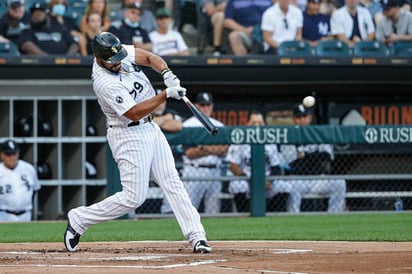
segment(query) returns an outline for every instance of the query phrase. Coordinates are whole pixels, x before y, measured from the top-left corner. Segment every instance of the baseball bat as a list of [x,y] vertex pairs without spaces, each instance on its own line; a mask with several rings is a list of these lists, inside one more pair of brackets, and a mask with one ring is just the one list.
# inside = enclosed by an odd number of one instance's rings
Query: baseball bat
[[218,132],[218,128],[212,124],[212,123],[209,118],[200,111],[186,96],[183,96],[182,98],[185,103],[191,111],[194,116],[201,122],[204,127],[208,132],[210,134],[213,136],[215,136]]

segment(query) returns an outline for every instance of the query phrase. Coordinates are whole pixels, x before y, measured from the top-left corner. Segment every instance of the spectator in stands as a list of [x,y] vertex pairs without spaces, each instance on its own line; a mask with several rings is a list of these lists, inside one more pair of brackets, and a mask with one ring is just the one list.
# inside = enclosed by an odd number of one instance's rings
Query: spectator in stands
[[47,55],[52,54],[69,55],[75,55],[78,53],[79,47],[67,29],[66,29],[59,24],[53,23],[51,18],[48,13],[49,13],[48,6],[44,3],[36,2],[30,7],[31,17],[31,28],[24,30],[19,39],[18,45],[21,52],[25,54],[34,55]]
[[[240,176],[251,176],[251,147],[248,143],[243,145],[230,145],[226,156],[226,160],[229,164],[229,168],[233,175]],[[229,192],[234,194],[234,200],[238,212],[250,212],[250,191],[249,182],[245,180],[234,180],[229,182]],[[266,144],[264,149],[265,151],[265,175],[280,175],[279,159],[277,145],[275,144]],[[277,180],[273,182],[267,181],[266,186],[267,193],[265,198],[270,198],[279,193],[286,193],[290,192],[291,186],[289,182]],[[263,114],[258,111],[250,111],[247,126],[255,126],[257,127],[265,125]]]
[[[61,25],[68,30],[73,37],[76,42],[79,42],[80,39],[84,39],[80,32],[80,30],[76,22],[73,18],[66,16],[65,15],[66,11],[68,7],[66,0],[51,0],[49,3],[51,18],[55,19],[56,23],[60,24]],[[54,24],[54,19],[53,22]]]
[[[280,146],[280,153],[281,165],[288,174],[297,175],[323,175],[330,174],[333,158],[333,146],[329,144],[290,145],[285,144]],[[323,179],[320,176],[319,179],[290,180],[291,190],[288,205],[288,211],[293,212],[300,212],[302,196],[309,193],[329,196],[328,209],[328,213],[336,213],[343,212],[345,207],[346,182],[342,179]],[[307,126],[311,124],[313,117],[311,111],[301,104],[297,104],[293,110],[293,122],[298,126]]]
[[383,0],[382,5],[384,12],[384,18],[379,23],[377,27],[376,37],[378,41],[381,41],[389,45],[389,44],[400,41],[412,41],[412,13],[401,8],[401,0]]
[[290,4],[290,0],[277,0],[273,6],[269,8],[263,13],[261,25],[264,42],[264,47],[265,53],[272,54],[277,54],[277,50],[280,44],[285,41],[300,40],[302,39],[302,34],[303,18],[302,13],[299,8]]
[[155,17],[151,11],[147,9],[144,9],[142,5],[142,0],[123,0],[122,5],[122,9],[118,10],[116,14],[115,19],[116,21],[120,21],[124,19],[124,11],[125,7],[133,4],[136,3],[141,7],[142,7],[142,11],[141,18],[139,22],[140,23],[140,27],[144,29],[149,33],[156,30],[157,29],[157,25]]
[[383,10],[380,1],[379,2],[374,0],[360,0],[360,4],[361,6],[367,8],[370,13],[374,22],[375,26],[376,26],[383,17]]
[[101,33],[101,18],[99,13],[97,12],[92,12],[88,14],[86,14],[86,18],[87,26],[86,31],[83,35],[83,39],[79,39],[79,42],[80,54],[84,56],[91,55],[93,55],[92,44],[92,42],[94,38],[97,34]]
[[133,44],[135,48],[139,48],[147,50],[152,52],[152,44],[147,31],[140,27],[140,23],[139,25],[142,10],[139,4],[135,3],[125,7],[124,12],[124,19],[121,21],[115,21],[110,25],[109,31],[116,35],[122,43],[127,44]]
[[86,26],[87,24],[86,19],[86,15],[94,11],[98,12],[101,16],[102,25],[101,29],[102,33],[103,31],[107,31],[110,27],[111,20],[110,19],[110,12],[108,2],[107,0],[89,0],[89,2],[86,8],[85,9],[84,14],[80,22],[80,32],[85,33],[87,27]]
[[228,38],[233,55],[244,55],[251,51],[254,37],[252,37],[252,33],[255,27],[260,31],[260,26],[263,12],[267,9],[272,6],[272,0],[266,0],[256,1],[250,0],[228,0],[225,12],[224,27],[230,30]]
[[30,14],[25,11],[25,0],[7,0],[8,10],[6,13],[4,13],[0,19],[0,42],[5,42],[10,41],[17,45],[20,34],[26,29],[30,28]]
[[[182,177],[191,177],[208,178],[221,176],[220,166],[222,162],[222,158],[227,151],[228,145],[197,145],[184,148],[183,164]],[[186,182],[186,188],[191,199],[193,205],[199,210],[202,199],[204,200],[204,213],[215,214],[220,212],[220,203],[219,194],[222,189],[222,183],[220,180],[208,181],[195,180]],[[210,117],[213,111],[213,98],[210,93],[202,92],[197,95],[195,100],[195,104],[206,116]],[[183,122],[183,127],[201,127],[201,124],[197,118],[192,117]],[[224,125],[217,120],[210,118],[212,123],[216,126],[221,127]]]
[[346,43],[352,48],[356,42],[360,41],[371,40],[375,40],[375,27],[370,12],[365,8],[360,6],[359,3],[360,0],[345,0],[346,5],[334,11],[331,18],[331,29],[332,35],[334,35],[340,40]]
[[220,56],[222,53],[222,46],[224,31],[224,22],[225,14],[224,14],[226,6],[227,0],[201,0],[201,5],[202,13],[205,13],[208,18],[207,20],[212,24],[213,30],[213,45],[214,49],[213,56]]
[[331,39],[333,38],[330,34],[330,16],[328,15],[322,14],[319,12],[320,8],[320,0],[308,0],[307,8],[303,14],[303,21],[302,38],[310,43],[312,47],[315,47],[319,41]]
[[178,31],[171,29],[172,20],[171,19],[171,13],[168,8],[164,8],[157,9],[156,14],[156,21],[158,26],[157,30],[150,33],[149,37],[152,43],[152,51],[156,54],[162,56],[185,56],[189,55],[189,49],[182,36]]
[[319,13],[324,14],[329,16],[333,15],[332,14],[336,9],[337,5],[335,0],[321,0]]

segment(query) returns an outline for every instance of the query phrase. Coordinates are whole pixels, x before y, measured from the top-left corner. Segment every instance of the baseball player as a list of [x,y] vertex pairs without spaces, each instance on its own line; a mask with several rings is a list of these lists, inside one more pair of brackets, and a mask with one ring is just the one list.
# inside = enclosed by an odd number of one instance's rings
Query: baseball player
[[20,159],[19,158],[19,148],[16,142],[12,140],[6,140],[1,146],[1,157],[2,163],[0,163],[0,222],[26,222],[32,220],[32,213],[33,199],[34,195],[41,187],[39,183],[35,169],[31,164]]
[[[311,144],[298,146],[283,144],[279,148],[281,163],[282,166],[288,166],[288,174],[305,175],[318,175],[330,173],[330,164],[333,159],[333,147],[329,144]],[[346,181],[342,179],[324,179],[320,178],[311,180],[289,180],[292,186],[289,198],[288,212],[300,212],[302,196],[307,193],[312,193],[316,194],[329,195],[328,210],[329,213],[337,213],[344,212],[346,191]],[[293,120],[296,125],[301,126],[306,126],[311,124],[313,117],[311,111],[303,106],[303,104],[298,104],[293,109]]]
[[[228,152],[226,156],[226,160],[229,164],[229,168],[233,175],[240,176],[251,176],[251,147],[248,143],[243,145],[230,145]],[[232,180],[229,184],[229,192],[234,194],[234,198],[236,206],[238,212],[246,212],[250,211],[250,191],[249,182],[244,180]],[[280,170],[279,165],[280,163],[277,146],[276,144],[266,144],[264,148],[265,154],[265,175],[280,175]],[[279,193],[289,193],[291,188],[290,183],[286,181],[276,180],[272,182],[268,181],[266,183],[266,198],[270,198]],[[265,124],[263,114],[258,111],[250,111],[247,126],[264,126]]]
[[[217,177],[221,176],[221,172],[220,167],[222,163],[222,157],[227,152],[228,146],[226,145],[198,145],[200,146],[186,147],[183,156],[183,162],[182,177]],[[220,200],[218,196],[222,189],[222,181],[197,181],[195,180],[186,182],[186,187],[190,197],[195,207],[199,208],[202,198],[204,198],[204,212],[210,214],[216,214],[220,212]],[[213,112],[213,98],[211,94],[206,92],[200,92],[195,99],[195,104],[206,116],[210,117]],[[199,120],[193,116],[185,121],[184,120],[183,127],[201,127],[201,124]],[[215,119],[210,118],[211,122],[218,127],[224,127],[223,123]]]
[[[200,215],[193,206],[183,184],[178,175],[170,147],[164,135],[157,124],[152,121],[151,113],[163,102],[168,98],[181,99],[186,93],[186,89],[180,86],[180,81],[172,72],[162,58],[150,52],[127,45],[122,45],[116,36],[108,32],[103,32],[94,38],[92,45],[94,56],[92,75],[93,88],[100,106],[107,119],[107,139],[115,160],[119,166],[122,190],[103,200],[87,207],[82,206],[69,210],[67,227],[64,236],[64,243],[67,251],[76,251],[81,235],[85,233],[91,225],[119,217],[142,205],[146,198],[148,190],[150,176],[161,187],[170,204],[185,237],[193,247],[193,251],[197,253],[206,253],[211,251],[211,247],[207,243],[205,231],[200,221]],[[139,65],[147,66],[160,73],[163,77],[166,89],[157,94]]]

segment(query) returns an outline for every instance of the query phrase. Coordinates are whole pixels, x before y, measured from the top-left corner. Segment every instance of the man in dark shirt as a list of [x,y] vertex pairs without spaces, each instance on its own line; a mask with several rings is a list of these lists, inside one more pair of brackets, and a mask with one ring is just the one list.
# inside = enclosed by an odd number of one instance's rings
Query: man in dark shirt
[[140,21],[142,13],[142,9],[138,3],[134,3],[125,7],[124,12],[124,19],[121,21],[116,21],[112,23],[108,31],[116,35],[120,39],[121,43],[126,44],[133,44],[135,48],[139,48],[147,50],[152,52],[152,44],[147,31],[140,27]]
[[30,16],[25,10],[25,4],[24,0],[7,0],[8,7],[8,11],[0,18],[0,41],[10,41],[17,45],[18,39],[23,30],[30,28]]
[[48,12],[49,12],[46,4],[37,2],[32,5],[30,9],[31,15],[31,28],[23,31],[18,42],[18,45],[21,52],[25,54],[36,55],[47,55],[51,54],[68,55],[74,55],[78,53],[79,48],[70,33],[55,20],[49,16]]
[[309,42],[314,48],[320,40],[325,40],[333,38],[330,34],[330,16],[323,14],[319,13],[320,7],[320,0],[308,0],[307,6],[305,11],[303,14],[303,21],[302,38],[309,41]]

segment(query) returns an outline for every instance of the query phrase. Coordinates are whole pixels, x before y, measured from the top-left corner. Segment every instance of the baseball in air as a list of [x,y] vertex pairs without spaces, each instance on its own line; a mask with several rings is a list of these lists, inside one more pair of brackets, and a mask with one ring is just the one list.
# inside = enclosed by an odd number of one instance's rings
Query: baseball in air
[[303,100],[303,105],[308,108],[313,107],[315,103],[316,100],[315,99],[313,96],[306,96]]

